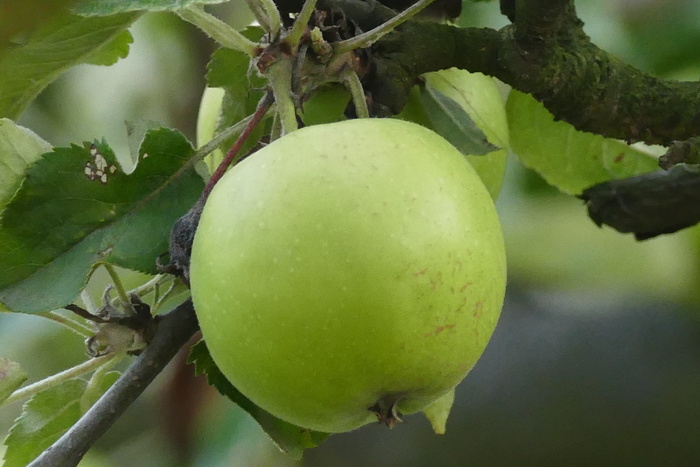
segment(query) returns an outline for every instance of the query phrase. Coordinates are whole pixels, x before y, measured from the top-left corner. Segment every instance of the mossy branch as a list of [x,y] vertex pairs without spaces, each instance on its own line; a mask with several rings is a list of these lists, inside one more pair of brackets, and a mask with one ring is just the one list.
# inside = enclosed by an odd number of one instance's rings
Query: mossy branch
[[567,121],[578,129],[628,141],[642,141],[652,144],[668,145],[677,140],[684,140],[700,134],[700,83],[665,80],[643,73],[596,46],[583,31],[581,21],[576,17],[572,2],[561,0],[529,0],[516,3],[517,7],[513,13],[514,23],[498,31],[486,28],[459,28],[446,25],[421,22],[407,23],[372,46],[375,73],[364,85],[387,113],[396,113],[403,107],[408,91],[420,74],[455,67],[494,76],[517,89],[531,94],[545,105],[556,118]]

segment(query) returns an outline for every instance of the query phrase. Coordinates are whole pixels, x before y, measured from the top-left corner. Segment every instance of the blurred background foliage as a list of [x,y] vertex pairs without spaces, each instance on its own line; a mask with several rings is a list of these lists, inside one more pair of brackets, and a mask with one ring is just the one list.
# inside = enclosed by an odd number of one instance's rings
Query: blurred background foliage
[[[483,358],[460,388],[445,436],[433,435],[426,420],[414,415],[392,431],[376,425],[333,437],[298,463],[280,454],[252,420],[238,408],[212,392],[183,364],[184,355],[164,373],[86,457],[81,466],[320,466],[603,465],[699,465],[700,450],[700,325],[698,303],[700,235],[697,228],[643,242],[594,225],[587,217],[582,201],[559,193],[511,157],[498,206],[504,228],[509,260],[509,288],[501,322]],[[214,44],[172,14],[149,14],[133,26],[134,43],[128,57],[111,67],[79,66],[66,73],[41,95],[19,121],[56,146],[104,136],[118,154],[128,154],[123,120],[151,119],[179,129],[194,141],[197,108],[204,85],[205,66]],[[581,0],[576,5],[589,33],[598,45],[643,70],[663,77],[696,80],[700,74],[700,2],[693,0]],[[35,381],[85,359],[82,339],[55,324],[32,316],[0,314],[0,355],[20,362]],[[496,3],[465,3],[460,25],[499,27],[507,23]],[[241,1],[217,7],[217,13],[239,27],[250,21]],[[17,404],[0,411],[0,433],[6,433],[21,407]],[[97,298],[108,279],[99,271],[89,287]],[[136,286],[144,278],[127,273],[124,279]]]

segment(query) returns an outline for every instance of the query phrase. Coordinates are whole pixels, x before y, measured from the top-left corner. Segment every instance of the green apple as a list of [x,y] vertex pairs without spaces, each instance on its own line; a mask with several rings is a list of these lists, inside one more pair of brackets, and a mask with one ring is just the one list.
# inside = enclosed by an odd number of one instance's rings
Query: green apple
[[[196,136],[197,146],[200,147],[207,143],[214,137],[220,117],[225,93],[224,88],[216,87],[206,87],[202,95],[199,108],[196,131]],[[206,157],[206,163],[210,173],[213,173],[219,163],[223,160],[224,156],[221,150],[216,149]]]
[[289,134],[265,147],[226,173],[207,199],[194,241],[191,262],[192,297],[204,337],[215,362],[230,381],[251,400],[274,415],[303,427],[326,432],[344,432],[379,419],[390,425],[399,415],[420,411],[438,399],[449,400],[449,392],[465,377],[482,353],[497,323],[504,295],[506,271],[503,237],[492,199],[473,168],[455,148],[432,131],[413,123],[391,119],[361,119],[307,127]]

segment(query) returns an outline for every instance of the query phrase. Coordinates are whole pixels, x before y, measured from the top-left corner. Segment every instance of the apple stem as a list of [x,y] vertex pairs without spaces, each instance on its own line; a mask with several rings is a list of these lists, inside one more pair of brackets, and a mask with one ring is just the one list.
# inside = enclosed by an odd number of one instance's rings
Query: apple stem
[[224,158],[210,178],[202,194],[202,198],[206,198],[218,181],[224,174],[230,164],[234,161],[237,154],[254,129],[263,119],[274,101],[274,97],[272,92],[268,91],[261,99],[255,111],[235,142],[226,154]]
[[344,74],[343,79],[346,89],[350,92],[355,109],[356,114],[358,118],[369,118],[370,116],[366,98],[362,84],[358,75],[353,69]]

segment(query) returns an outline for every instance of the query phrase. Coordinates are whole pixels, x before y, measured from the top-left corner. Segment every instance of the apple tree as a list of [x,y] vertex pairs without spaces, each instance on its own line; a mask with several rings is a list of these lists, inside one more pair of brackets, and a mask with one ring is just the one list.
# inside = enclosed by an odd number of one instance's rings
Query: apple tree
[[[74,466],[200,329],[190,293],[191,284],[206,338],[190,347],[190,362],[217,390],[247,411],[282,450],[296,457],[330,435],[366,423],[372,412],[390,426],[401,416],[403,393],[381,398],[356,423],[304,425],[305,418],[255,403],[279,396],[258,397],[246,382],[229,376],[249,362],[226,363],[206,346],[228,339],[226,330],[206,342],[224,319],[209,316],[234,301],[242,314],[259,304],[258,295],[274,295],[278,246],[293,237],[304,237],[304,253],[314,254],[314,225],[296,222],[321,212],[316,180],[334,172],[319,163],[278,171],[245,169],[271,151],[312,153],[302,135],[314,128],[313,147],[330,147],[344,176],[333,178],[336,188],[349,176],[351,191],[322,200],[366,207],[377,199],[355,191],[366,185],[387,194],[420,189],[416,169],[433,183],[424,191],[441,194],[443,179],[465,170],[458,182],[479,192],[464,191],[464,210],[455,209],[459,231],[479,231],[474,252],[485,296],[488,321],[471,323],[475,342],[458,341],[474,361],[486,345],[500,310],[505,277],[499,228],[492,205],[502,186],[508,152],[561,192],[578,197],[592,221],[643,240],[689,228],[700,221],[700,84],[661,79],[645,73],[596,46],[586,34],[572,0],[501,0],[497,7],[510,23],[500,29],[458,26],[460,1],[294,0],[245,0],[245,19],[234,26],[212,14],[209,6],[226,0],[54,0],[40,6],[19,2],[1,7],[0,48],[0,312],[39,316],[62,324],[84,339],[88,360],[30,385],[22,363],[0,358],[0,406],[27,401],[5,440],[5,466]],[[197,120],[197,141],[190,141],[181,131],[147,120],[126,123],[129,154],[118,154],[102,136],[58,147],[17,122],[32,101],[65,71],[79,64],[111,66],[129,54],[132,24],[142,16],[166,11],[195,26],[218,44],[207,65],[206,86]],[[314,285],[289,273],[277,292],[289,291],[284,300],[301,303],[299,289],[335,297],[333,277],[364,285],[346,294],[355,298],[403,296],[385,307],[405,302],[412,284],[379,290],[380,276],[394,278],[397,272],[379,255],[364,254],[362,262],[383,261],[375,268],[338,270],[335,263],[312,265]],[[419,238],[451,225],[441,224],[448,202],[436,195],[420,216],[389,225],[379,236],[362,236],[381,224],[360,225],[345,211],[334,213],[322,231],[350,232],[354,240],[378,243],[377,250],[390,250],[393,243],[380,244],[398,226],[416,224]],[[227,243],[236,244],[240,219],[256,224],[283,219],[282,236],[251,235],[235,254],[257,251],[254,261],[270,260],[260,278],[244,260],[231,267],[211,267],[219,252],[226,258]],[[410,150],[420,146],[411,130],[389,143],[383,135],[388,119],[398,119],[418,134],[425,131],[436,153],[446,144],[452,157],[444,173],[421,166]],[[475,362],[459,360],[459,371],[408,411],[423,410],[440,432],[451,404],[449,391]],[[284,188],[289,173],[306,210],[292,210],[284,196],[277,196],[266,219],[254,209],[266,180]],[[208,197],[234,178],[229,200],[255,214],[214,222],[205,214]],[[456,277],[457,263],[444,261],[435,277],[420,268],[406,274],[428,290],[439,289],[448,271]],[[247,373],[261,373],[255,345],[280,345],[285,335],[270,332],[275,343],[257,341],[236,351],[253,359]],[[480,310],[485,302],[470,294],[471,276],[458,276],[463,283],[444,286]],[[390,220],[411,211],[412,205],[404,198],[382,211]],[[208,250],[199,257],[196,232],[201,218],[209,235]],[[237,346],[252,336],[257,314],[236,332]],[[379,325],[377,362],[394,334]],[[405,155],[407,170],[398,163],[378,178],[377,165]],[[97,297],[91,291],[97,274],[107,275],[109,284]],[[305,336],[302,327],[289,329],[291,346],[303,345]],[[433,329],[436,336],[450,336],[455,324],[448,320]],[[438,257],[444,250],[426,241],[418,251]],[[344,135],[345,121],[357,119],[357,131]],[[344,333],[327,322],[329,342]],[[480,211],[475,222],[469,213],[463,226],[458,217],[469,210]],[[379,267],[378,281],[365,281],[366,273]],[[353,141],[369,149],[353,155]],[[124,279],[133,271],[139,272],[139,283]],[[366,364],[357,375],[378,373]],[[303,373],[311,387],[317,371]],[[421,366],[415,381],[430,372]],[[283,267],[293,271],[295,256]],[[453,299],[441,297],[427,307]],[[221,276],[243,274],[228,282]],[[459,249],[444,252],[451,259]]]

